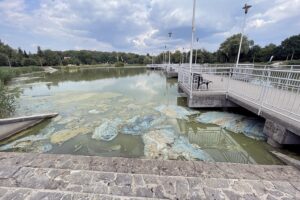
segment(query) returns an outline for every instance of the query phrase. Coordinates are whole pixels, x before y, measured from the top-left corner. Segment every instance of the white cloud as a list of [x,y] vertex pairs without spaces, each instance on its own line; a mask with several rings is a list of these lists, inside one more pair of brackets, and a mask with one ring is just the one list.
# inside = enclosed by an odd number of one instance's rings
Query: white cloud
[[[192,9],[193,0],[141,0],[137,1],[129,0],[41,0],[34,1],[15,0],[1,0],[0,5],[0,37],[11,43],[20,42],[19,47],[33,49],[29,44],[43,44],[42,47],[62,50],[71,49],[115,50],[149,53],[163,51],[165,44],[170,49],[177,49],[188,48],[190,44]],[[285,31],[279,31],[271,38],[277,42],[293,34],[299,33],[299,20],[294,20],[300,17],[300,0],[277,0],[273,1],[263,0],[253,0],[248,2],[254,6],[248,15],[246,34],[256,41],[264,41],[269,42],[270,38],[269,30],[273,30],[280,26]],[[199,47],[214,51],[226,37],[241,31],[241,26],[243,19],[243,13],[241,8],[243,3],[239,0],[224,1],[220,0],[201,1],[197,0],[196,23],[197,34],[200,38]],[[170,41],[167,35],[168,31],[173,31],[174,35]]]

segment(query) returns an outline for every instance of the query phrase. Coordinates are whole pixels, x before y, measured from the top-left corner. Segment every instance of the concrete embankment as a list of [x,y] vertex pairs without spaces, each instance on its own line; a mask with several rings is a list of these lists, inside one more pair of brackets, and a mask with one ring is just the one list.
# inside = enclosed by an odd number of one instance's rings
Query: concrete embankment
[[13,136],[13,135],[30,128],[36,125],[46,119],[48,119],[54,117],[58,115],[58,113],[49,113],[51,114],[46,114],[29,116],[14,118],[0,119],[0,141],[9,137]]
[[109,158],[63,155],[32,154],[16,153],[0,153],[0,199],[43,199],[47,197],[50,199],[140,199],[144,198],[155,199],[300,199],[300,173],[296,168],[289,166],[271,166],[222,163],[196,162],[152,160],[117,158]]

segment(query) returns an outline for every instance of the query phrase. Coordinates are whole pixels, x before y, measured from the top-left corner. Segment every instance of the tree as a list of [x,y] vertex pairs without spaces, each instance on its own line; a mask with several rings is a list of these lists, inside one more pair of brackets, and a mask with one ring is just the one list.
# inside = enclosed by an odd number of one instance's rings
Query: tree
[[50,50],[46,50],[42,53],[44,54],[43,58],[45,59],[45,64],[48,66],[56,66],[61,64],[61,60],[57,53],[57,52],[52,51]]
[[40,46],[37,46],[37,55],[40,57],[44,56],[43,55],[43,51],[42,51]]
[[37,66],[38,65],[37,61],[32,58],[24,58],[22,61],[22,65],[25,66]]
[[[241,35],[242,34],[237,34],[228,38],[221,44],[219,49],[220,53],[224,55],[226,61],[231,62],[235,62],[237,57]],[[247,40],[249,39],[245,36],[243,36],[243,41],[241,49],[241,59],[242,61],[244,56],[248,54],[249,49],[250,51],[250,46],[254,44],[255,43],[251,40]]]
[[6,55],[2,53],[0,53],[0,66],[6,66],[10,65],[8,64],[7,55]]
[[285,56],[290,58],[290,60],[296,59],[300,59],[300,34],[299,34],[286,39],[281,43],[281,49],[283,50],[282,52]]

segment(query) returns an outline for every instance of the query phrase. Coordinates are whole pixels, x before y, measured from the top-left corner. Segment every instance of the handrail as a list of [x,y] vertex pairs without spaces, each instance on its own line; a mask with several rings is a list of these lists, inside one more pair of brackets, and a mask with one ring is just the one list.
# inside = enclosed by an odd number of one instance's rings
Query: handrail
[[[279,114],[283,117],[300,123],[300,69],[294,69],[300,65],[284,65],[284,67],[291,67],[283,69],[278,67],[274,68],[269,65],[260,65],[264,68],[257,68],[258,65],[243,64],[236,67],[232,63],[231,67],[228,65],[214,65],[211,64],[207,65],[198,65],[192,68],[191,73],[189,66],[181,66],[178,70],[178,82],[188,91],[192,98],[194,93],[198,93],[203,91],[207,92],[222,91],[227,95],[234,95],[242,100],[250,102],[258,107],[258,115],[262,115],[262,112],[271,111]],[[197,84],[193,77],[193,73],[201,73],[204,78],[212,81],[213,82],[208,91],[206,88],[197,88]]]

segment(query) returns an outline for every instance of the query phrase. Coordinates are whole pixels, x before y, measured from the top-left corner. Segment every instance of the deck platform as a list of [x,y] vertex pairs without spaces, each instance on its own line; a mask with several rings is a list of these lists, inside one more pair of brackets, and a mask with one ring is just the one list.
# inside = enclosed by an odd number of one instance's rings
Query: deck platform
[[[187,94],[189,107],[197,108],[218,107],[233,107],[240,106],[266,119],[264,132],[268,137],[268,143],[274,146],[279,147],[286,144],[300,144],[300,71],[293,68],[289,69],[271,69],[266,67],[262,68],[246,67],[241,66],[237,68],[230,66],[217,67],[213,66],[194,67],[191,73],[190,68],[184,68],[179,71],[179,89]],[[203,78],[212,82],[207,90],[206,86],[197,88],[197,84],[191,77],[195,74],[201,75]]]

